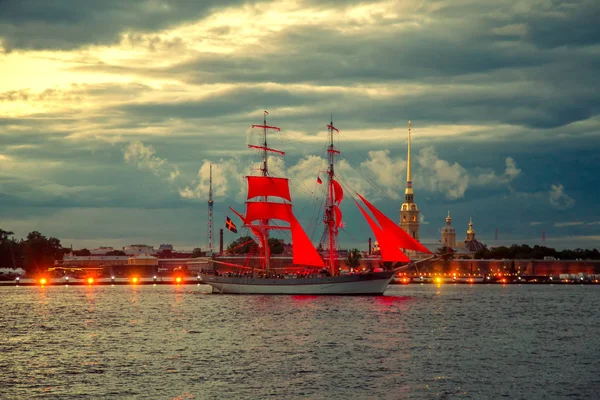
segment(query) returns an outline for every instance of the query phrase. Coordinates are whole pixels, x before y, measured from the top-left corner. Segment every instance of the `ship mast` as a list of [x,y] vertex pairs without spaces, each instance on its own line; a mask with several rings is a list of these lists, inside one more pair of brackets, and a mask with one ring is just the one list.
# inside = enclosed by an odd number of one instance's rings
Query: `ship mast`
[[[263,146],[259,146],[249,145],[250,148],[254,148],[262,150],[262,163],[261,172],[264,177],[268,176],[268,152],[274,152],[282,155],[286,153],[268,147],[267,140],[267,130],[272,129],[280,131],[280,128],[267,125],[266,116],[268,112],[264,110],[263,119],[263,125],[252,125],[252,128],[263,128]],[[268,219],[260,221],[262,222],[261,232],[265,258],[264,265],[264,269],[268,272],[270,269],[270,255],[269,236],[268,229],[269,231]],[[265,196],[261,199],[267,203],[269,197]]]
[[[263,153],[263,160],[262,175],[266,177],[268,173],[267,134],[267,128],[266,117],[267,113],[266,110],[263,114],[263,137],[264,141],[263,146],[264,146]],[[264,255],[265,259],[264,263],[265,271],[268,273],[270,269],[270,252],[269,237],[269,233],[268,229],[263,229],[263,239]],[[262,223],[264,226],[268,226],[268,220],[263,220]],[[267,202],[269,197],[265,196],[263,199],[263,201]]]
[[208,251],[211,255],[213,252],[213,206],[212,175],[212,164],[210,164],[210,172],[209,187],[208,210]]
[[329,240],[329,264],[328,262],[329,271],[332,276],[337,273],[337,256],[336,252],[337,246],[336,240],[338,231],[334,215],[334,207],[335,205],[333,180],[335,172],[334,171],[334,155],[340,152],[335,149],[333,142],[333,131],[340,132],[334,127],[331,116],[331,121],[328,126],[330,140],[330,144],[328,148],[328,156],[329,164],[327,172],[328,178],[327,195],[325,211],[324,222],[326,224]]

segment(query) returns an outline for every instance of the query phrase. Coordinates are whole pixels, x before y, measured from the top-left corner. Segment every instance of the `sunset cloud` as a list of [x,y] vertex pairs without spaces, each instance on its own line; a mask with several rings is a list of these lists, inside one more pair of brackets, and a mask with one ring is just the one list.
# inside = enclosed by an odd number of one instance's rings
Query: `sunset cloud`
[[[332,117],[340,132],[333,137],[340,152],[335,172],[350,197],[355,191],[367,195],[395,219],[405,194],[407,121],[413,121],[412,168],[416,202],[427,217],[419,236],[435,243],[448,209],[463,226],[472,214],[484,242],[498,226],[505,237],[539,237],[540,220],[569,237],[593,237],[598,234],[596,170],[600,169],[600,82],[597,78],[599,34],[595,1],[543,3],[514,1],[315,1],[203,1],[195,2],[60,0],[53,1],[3,2],[0,8],[0,76],[0,110],[0,228],[12,230],[23,236],[34,229],[88,243],[115,240],[171,241],[192,247],[203,245],[210,164],[212,164],[216,215],[244,203],[244,176],[255,173],[260,156],[245,147],[263,138],[249,127],[262,121],[264,109],[269,111],[268,122],[283,129],[269,136],[269,144],[287,155],[270,159],[271,173],[289,177],[296,211],[307,214],[324,190],[315,181],[327,169],[327,124]],[[343,246],[362,238],[364,227],[348,200],[343,209],[349,236],[339,240]],[[141,219],[159,218],[162,227],[141,238],[130,228],[127,213]],[[82,223],[70,232],[59,223],[66,218],[78,218]],[[104,213],[118,216],[110,229],[100,226]]]

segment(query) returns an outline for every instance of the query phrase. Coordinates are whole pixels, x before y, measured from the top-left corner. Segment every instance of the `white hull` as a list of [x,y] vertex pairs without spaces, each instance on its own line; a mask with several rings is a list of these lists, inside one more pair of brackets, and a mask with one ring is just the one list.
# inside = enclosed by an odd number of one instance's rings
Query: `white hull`
[[201,274],[202,280],[213,287],[213,293],[234,294],[257,294],[280,295],[382,295],[393,277],[392,271],[370,274],[333,277],[323,277],[280,279],[276,279],[241,277],[232,277],[208,275]]

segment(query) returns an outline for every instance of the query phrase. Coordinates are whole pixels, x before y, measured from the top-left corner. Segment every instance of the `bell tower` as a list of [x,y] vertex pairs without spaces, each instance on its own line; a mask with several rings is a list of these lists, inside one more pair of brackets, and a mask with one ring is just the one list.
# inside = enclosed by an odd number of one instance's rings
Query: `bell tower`
[[419,239],[419,211],[417,206],[414,202],[414,194],[412,186],[411,163],[411,120],[408,123],[408,145],[407,168],[407,186],[405,190],[405,201],[402,205],[400,211],[400,227],[418,241]]
[[451,218],[449,210],[446,219],[446,226],[442,229],[441,234],[442,232],[442,237],[441,241],[443,246],[450,248],[456,248],[456,233],[454,229],[451,224]]

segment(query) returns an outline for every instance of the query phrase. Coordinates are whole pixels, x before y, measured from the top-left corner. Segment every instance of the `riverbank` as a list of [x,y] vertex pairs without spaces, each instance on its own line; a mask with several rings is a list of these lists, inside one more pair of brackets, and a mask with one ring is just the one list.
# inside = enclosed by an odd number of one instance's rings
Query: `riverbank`
[[39,279],[23,278],[7,281],[0,281],[0,286],[81,286],[104,285],[169,285],[192,284],[204,284],[199,277],[150,277],[114,278],[87,278],[83,279],[71,278],[67,279],[63,278],[43,278]]
[[[197,285],[205,283],[198,277],[158,277],[156,278],[107,278],[88,280],[90,279],[71,279],[67,280],[63,278],[46,279],[45,281],[26,278],[8,281],[0,281],[0,287],[17,286],[103,286],[110,285],[114,286],[133,285]],[[450,284],[457,285],[515,285],[513,284],[534,285],[554,284],[561,285],[600,285],[599,280],[563,280],[549,279],[548,277],[532,278],[527,279],[502,280],[496,279],[487,280],[482,278],[475,280],[446,278],[430,279],[411,279],[404,281],[399,279],[391,282],[390,285],[421,285],[425,284],[444,285]]]

